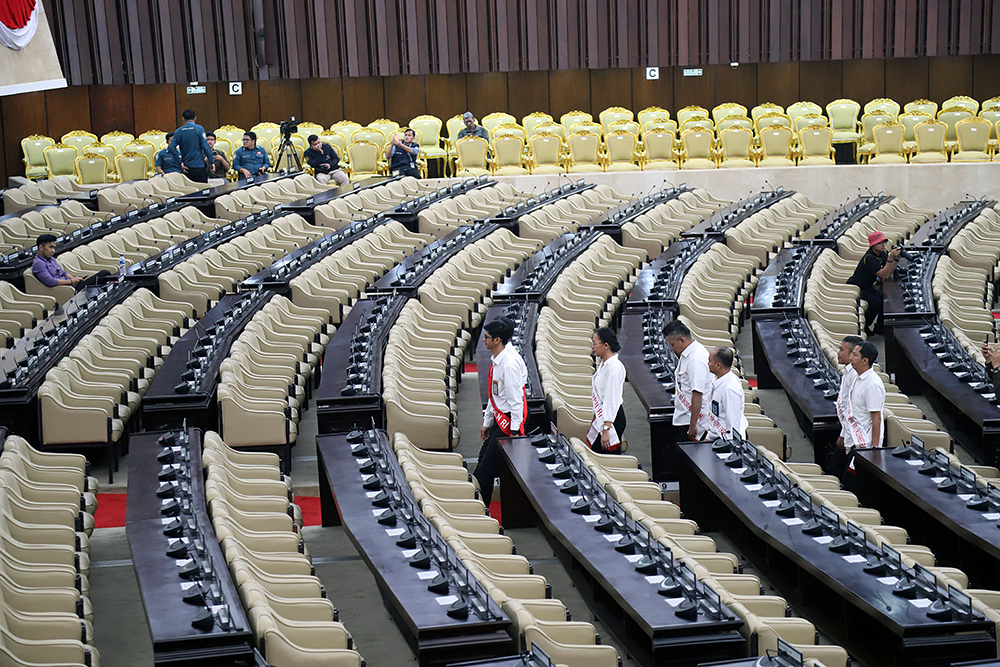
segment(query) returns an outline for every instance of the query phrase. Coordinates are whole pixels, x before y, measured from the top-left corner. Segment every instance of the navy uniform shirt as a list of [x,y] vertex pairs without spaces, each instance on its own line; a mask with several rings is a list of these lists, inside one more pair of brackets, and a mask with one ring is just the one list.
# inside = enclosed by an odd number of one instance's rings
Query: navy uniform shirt
[[260,147],[248,148],[244,146],[238,149],[235,153],[232,163],[232,167],[237,171],[244,168],[252,174],[257,174],[262,167],[266,168],[270,168],[270,162],[266,150]]
[[164,174],[173,173],[182,173],[181,154],[175,149],[171,150],[169,147],[157,152],[155,159],[155,166],[159,167],[163,170]]
[[[172,149],[179,148],[182,164],[193,169],[207,168],[207,164],[215,160],[208,144],[204,128],[191,120],[176,130],[168,148]],[[207,158],[209,162],[205,163]]]

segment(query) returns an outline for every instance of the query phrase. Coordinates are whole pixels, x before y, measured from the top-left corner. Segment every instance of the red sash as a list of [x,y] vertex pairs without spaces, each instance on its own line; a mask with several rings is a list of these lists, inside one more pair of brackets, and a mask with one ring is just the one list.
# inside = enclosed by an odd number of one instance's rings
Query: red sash
[[[498,426],[505,435],[511,435],[511,420],[509,415],[499,410],[494,400],[493,389],[493,372],[494,364],[491,363],[488,371],[489,397],[495,420]],[[525,423],[527,415],[526,392],[526,386],[523,390],[523,404],[522,421],[519,428],[518,435],[525,435]]]

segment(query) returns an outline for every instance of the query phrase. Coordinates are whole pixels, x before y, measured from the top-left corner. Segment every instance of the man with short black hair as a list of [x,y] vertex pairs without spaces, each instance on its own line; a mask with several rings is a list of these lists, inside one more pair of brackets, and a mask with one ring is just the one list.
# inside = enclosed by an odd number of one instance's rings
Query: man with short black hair
[[420,173],[416,163],[419,152],[419,145],[414,141],[415,131],[407,127],[401,140],[398,133],[394,133],[389,145],[386,150],[386,156],[390,161],[389,170],[392,175],[398,174],[420,178]]
[[858,376],[849,392],[848,401],[849,411],[844,436],[848,462],[842,481],[844,488],[853,491],[854,483],[854,473],[853,454],[858,449],[865,449],[882,446],[884,431],[884,420],[883,413],[885,398],[885,387],[881,378],[872,367],[878,356],[878,350],[873,343],[865,341],[855,347],[851,355],[851,364]]
[[57,236],[46,233],[38,236],[36,243],[37,253],[32,265],[32,273],[45,287],[72,286],[78,291],[87,287],[100,285],[106,277],[111,275],[109,271],[103,270],[85,279],[68,274],[54,258],[55,257]]
[[315,177],[319,182],[325,185],[332,179],[340,186],[346,185],[349,181],[348,177],[339,167],[339,156],[333,147],[326,143],[321,141],[317,135],[313,134],[308,137],[309,147],[303,154],[309,166],[313,168]]
[[243,137],[243,146],[235,151],[232,164],[241,179],[248,179],[260,174],[264,174],[270,166],[269,158],[266,150],[256,146],[257,136],[254,131],[247,131]]
[[710,378],[708,363],[708,350],[693,338],[690,330],[681,320],[670,320],[663,330],[667,343],[678,359],[674,379],[674,409],[671,428],[659,444],[655,444],[653,453],[654,481],[663,481],[677,476],[677,443],[698,440],[704,432],[699,425],[703,396],[709,390]]
[[206,132],[206,138],[214,158],[209,167],[209,175],[213,178],[225,178],[230,168],[230,163],[226,154],[219,150],[215,149],[216,141],[216,135],[212,132]]
[[170,131],[165,138],[169,145],[157,153],[155,157],[154,164],[156,173],[162,176],[169,173],[183,173],[181,158],[180,152],[175,148],[171,148],[172,139],[175,133]]
[[748,421],[744,413],[745,396],[741,381],[732,370],[734,359],[734,352],[729,347],[716,347],[709,357],[708,368],[714,377],[703,402],[702,414],[708,441],[720,438],[730,438],[735,433],[745,440]]
[[831,452],[827,461],[827,472],[841,478],[846,469],[848,461],[845,440],[845,435],[847,427],[847,417],[850,412],[848,398],[858,376],[851,363],[851,356],[855,348],[864,341],[860,336],[850,335],[843,338],[837,352],[837,360],[839,365],[843,366],[842,375],[836,406],[838,418],[842,427],[841,433],[836,442],[836,449]]
[[480,451],[477,467],[473,474],[479,483],[481,498],[488,509],[491,502],[495,477],[499,474],[501,453],[498,441],[501,436],[524,435],[527,414],[526,395],[527,372],[525,363],[516,349],[508,344],[514,330],[513,324],[508,318],[496,318],[484,326],[484,345],[492,354],[491,363],[488,371],[489,401],[485,409],[480,435],[484,443]]
[[209,175],[209,165],[213,163],[214,157],[207,140],[205,128],[196,123],[196,114],[192,109],[186,109],[182,114],[184,124],[176,130],[168,148],[178,148],[181,155],[181,161],[187,176],[193,181],[201,183],[207,183]]

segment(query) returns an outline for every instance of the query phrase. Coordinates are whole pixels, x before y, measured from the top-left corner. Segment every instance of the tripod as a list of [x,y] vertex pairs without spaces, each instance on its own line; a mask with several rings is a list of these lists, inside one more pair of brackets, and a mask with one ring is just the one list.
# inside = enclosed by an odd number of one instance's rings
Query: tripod
[[[283,135],[283,140],[276,157],[275,169],[276,171],[280,168],[288,169],[291,171],[302,171],[302,165],[301,160],[292,142],[290,135]],[[290,169],[290,165],[294,165],[294,169]]]

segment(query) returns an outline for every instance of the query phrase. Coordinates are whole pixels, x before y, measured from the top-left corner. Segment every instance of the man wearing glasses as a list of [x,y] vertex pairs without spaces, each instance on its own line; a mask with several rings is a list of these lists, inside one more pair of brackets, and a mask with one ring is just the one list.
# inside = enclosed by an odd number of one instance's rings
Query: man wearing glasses
[[498,318],[484,325],[484,345],[492,353],[491,364],[488,371],[489,385],[489,402],[485,409],[480,436],[484,443],[480,452],[477,467],[473,474],[479,483],[481,497],[488,510],[492,497],[495,476],[499,473],[501,455],[498,439],[505,436],[524,435],[524,421],[526,417],[526,388],[527,372],[525,362],[514,347],[508,345],[514,330],[512,322],[506,318]]
[[249,179],[256,175],[265,173],[270,166],[269,158],[266,150],[256,147],[257,136],[254,132],[250,131],[243,135],[243,146],[235,152],[232,164],[241,179]]

